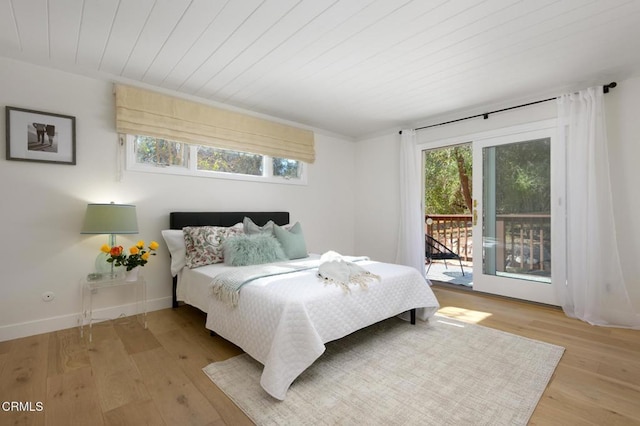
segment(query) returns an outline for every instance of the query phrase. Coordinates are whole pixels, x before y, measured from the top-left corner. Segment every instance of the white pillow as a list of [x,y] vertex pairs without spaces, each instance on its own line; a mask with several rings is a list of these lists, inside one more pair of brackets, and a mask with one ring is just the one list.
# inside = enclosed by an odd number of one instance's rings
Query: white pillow
[[161,232],[171,256],[171,272],[172,276],[176,276],[181,269],[186,266],[186,247],[184,239],[184,234],[182,230],[162,230]]

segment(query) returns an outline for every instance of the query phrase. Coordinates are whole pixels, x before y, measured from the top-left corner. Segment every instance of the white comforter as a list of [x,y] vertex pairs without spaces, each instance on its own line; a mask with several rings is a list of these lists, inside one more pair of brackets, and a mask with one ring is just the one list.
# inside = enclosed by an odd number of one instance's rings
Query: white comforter
[[[316,276],[317,269],[258,279],[242,287],[237,307],[232,307],[211,296],[210,284],[212,276],[231,267],[223,265],[212,265],[190,270],[182,270],[177,298],[207,311],[206,327],[239,346],[252,357],[264,365],[260,384],[273,397],[283,400],[291,383],[325,351],[325,343],[339,338],[370,325],[414,308],[418,308],[417,319],[426,320],[436,312],[439,306],[434,294],[425,280],[414,268],[371,261],[362,261],[357,264],[372,273],[382,277],[381,281],[370,281],[366,290],[356,285],[348,293],[336,286],[326,284]],[[209,305],[204,309],[204,299]]]

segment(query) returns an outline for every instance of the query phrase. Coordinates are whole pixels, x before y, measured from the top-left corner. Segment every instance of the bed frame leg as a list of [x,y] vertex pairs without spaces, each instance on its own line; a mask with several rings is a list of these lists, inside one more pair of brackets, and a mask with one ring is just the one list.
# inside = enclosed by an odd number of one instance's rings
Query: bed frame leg
[[210,330],[210,336],[213,337],[217,335],[213,330]]
[[177,277],[173,277],[173,281],[172,286],[173,286],[172,291],[172,308],[178,308],[179,305],[177,299]]
[[410,310],[410,323],[413,325],[417,324],[416,323],[416,310],[415,308]]

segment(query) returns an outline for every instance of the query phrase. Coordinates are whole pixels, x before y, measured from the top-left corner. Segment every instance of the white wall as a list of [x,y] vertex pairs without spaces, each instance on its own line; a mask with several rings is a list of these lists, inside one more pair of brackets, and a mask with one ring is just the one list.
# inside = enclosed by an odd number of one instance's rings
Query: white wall
[[356,243],[355,252],[379,261],[391,262],[395,261],[397,246],[399,187],[398,165],[399,159],[399,137],[397,133],[373,138],[357,143],[356,156],[356,181],[353,190],[356,202],[355,239]]
[[608,133],[610,164],[610,170],[612,182],[612,194],[614,206],[614,218],[616,222],[616,233],[623,272],[629,293],[636,309],[640,311],[640,241],[640,221],[638,217],[640,210],[640,121],[639,117],[640,107],[640,77],[618,82],[618,86],[605,96]]
[[[353,188],[345,183],[354,181],[355,144],[349,140],[316,132],[316,162],[310,167],[308,185],[300,186],[126,172],[120,183],[116,180],[117,136],[115,132],[114,103],[111,83],[30,65],[7,59],[0,59],[0,105],[18,107],[75,116],[77,131],[77,166],[2,160],[0,166],[0,197],[2,204],[0,225],[3,237],[0,264],[2,283],[0,287],[0,340],[74,326],[81,308],[79,280],[91,270],[100,245],[107,241],[106,236],[79,235],[87,202],[104,202],[131,203],[137,206],[140,233],[129,238],[118,236],[118,242],[125,246],[140,239],[162,241],[160,230],[168,228],[168,212],[178,210],[186,211],[281,210],[290,211],[293,221],[301,221],[309,251],[320,253],[330,249],[353,254],[355,236],[353,222],[355,207]],[[164,246],[143,270],[148,283],[149,305],[153,310],[170,306],[171,290],[168,254]],[[111,316],[129,308],[133,298],[123,292],[114,291],[96,298],[98,306]],[[41,301],[41,293],[52,290],[57,297],[51,302]],[[5,122],[1,119],[0,134],[5,134]]]
[[[618,82],[618,86],[605,96],[609,140],[613,198],[620,256],[627,286],[635,304],[640,309],[640,233],[640,223],[636,216],[640,209],[640,197],[637,192],[640,181],[640,121],[637,116],[640,109],[640,78],[634,78]],[[357,141],[356,156],[357,186],[355,239],[357,252],[364,252],[384,261],[394,261],[397,242],[398,189],[398,146],[400,137],[395,131],[385,135]],[[480,118],[418,131],[418,143],[428,145],[446,139],[460,137],[460,142],[466,142],[465,135],[556,117],[556,104],[551,101],[533,106],[493,115],[487,120]],[[443,121],[461,117],[444,117]],[[423,125],[434,124],[439,121],[434,121]],[[475,111],[471,115],[483,112]]]

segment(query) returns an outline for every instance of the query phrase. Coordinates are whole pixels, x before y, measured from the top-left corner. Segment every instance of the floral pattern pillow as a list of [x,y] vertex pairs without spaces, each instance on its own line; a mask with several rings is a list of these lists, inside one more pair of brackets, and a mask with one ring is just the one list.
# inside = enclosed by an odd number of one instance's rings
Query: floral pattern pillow
[[238,235],[243,233],[242,228],[234,227],[200,226],[202,227],[187,227],[183,228],[184,237],[186,248],[186,263],[187,267],[192,268],[217,263],[221,263],[224,261],[223,248],[224,241],[231,236]]

